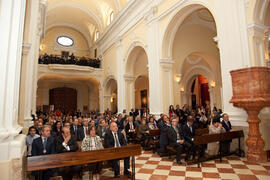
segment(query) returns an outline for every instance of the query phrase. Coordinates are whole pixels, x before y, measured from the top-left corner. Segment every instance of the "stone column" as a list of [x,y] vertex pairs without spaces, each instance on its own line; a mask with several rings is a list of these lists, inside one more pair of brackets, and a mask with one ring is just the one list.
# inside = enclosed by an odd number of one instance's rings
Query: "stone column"
[[111,101],[110,103],[111,96],[109,95],[104,95],[104,110],[107,110],[109,108],[110,111],[111,109]]
[[168,113],[169,109],[169,106],[174,104],[173,91],[173,67],[174,61],[170,60],[160,60],[161,69],[162,89],[162,109],[164,113]]
[[185,91],[180,91],[181,96],[181,100],[182,104],[180,105],[181,107],[179,108],[183,107],[183,105],[187,103],[186,96],[186,95]]
[[99,90],[99,107],[100,113],[104,113],[104,91],[102,87],[100,85]]
[[[1,30],[0,37],[1,41],[0,46],[1,61],[0,72],[0,139],[0,147],[1,151],[0,158],[0,169],[7,169],[7,171],[1,171],[1,179],[22,179],[22,159],[21,159],[25,150],[25,135],[19,134],[22,129],[22,127],[18,125],[19,94],[20,80],[22,47],[25,10],[26,1],[24,0],[7,0],[1,1],[0,12],[0,24]],[[18,158],[18,165],[16,165],[16,173],[14,173],[14,164],[12,163],[15,158]]]
[[26,20],[25,30],[24,35],[24,44],[23,48],[24,48],[22,60],[22,65],[23,69],[22,70],[20,94],[20,118],[23,118],[24,123],[23,124],[24,128],[26,129],[33,124],[31,114],[31,110],[33,114],[35,114],[36,108],[37,73],[38,65],[39,48],[40,42],[40,25],[39,27],[40,22],[38,17],[40,17],[40,9],[41,5],[39,1],[33,0],[28,0],[29,3],[27,7]]
[[[245,3],[241,0],[237,1],[233,0],[227,0],[225,1],[215,1],[215,7],[217,10],[215,15],[217,30],[217,37],[216,39],[218,44],[220,55],[220,59],[222,82],[222,92],[223,112],[228,113],[230,117],[230,120],[233,126],[238,126],[247,127],[248,125],[246,121],[247,117],[247,113],[243,110],[235,107],[229,102],[232,96],[232,84],[230,74],[231,70],[245,67],[250,66],[250,60],[249,51],[246,19],[245,8]],[[226,12],[229,8],[230,13]]]
[[162,114],[162,90],[161,79],[160,64],[159,59],[160,61],[160,49],[161,45],[160,38],[160,29],[158,20],[155,18],[157,13],[157,8],[158,7],[154,6],[145,14],[145,20],[147,24],[147,50],[149,70],[149,93],[150,113],[155,114],[158,118],[161,112]]
[[125,103],[126,103],[125,107],[128,113],[133,108],[135,108],[135,86],[134,77],[130,75],[124,75],[125,83]]
[[116,40],[117,56],[117,91],[117,99],[118,113],[122,113],[125,108],[125,90],[124,73],[124,59],[123,50],[122,39],[120,38],[118,38],[117,42]]
[[267,62],[265,58],[265,54],[269,51],[266,48],[266,43],[268,43],[268,36],[266,36],[268,31],[269,31],[269,27],[266,26],[262,24],[253,23],[248,25],[249,41],[250,46],[251,62],[253,66],[266,66],[267,64]]
[[212,110],[214,106],[215,101],[214,97],[215,99],[214,90],[214,86],[213,88],[210,84],[208,91],[209,91],[210,101],[210,109]]

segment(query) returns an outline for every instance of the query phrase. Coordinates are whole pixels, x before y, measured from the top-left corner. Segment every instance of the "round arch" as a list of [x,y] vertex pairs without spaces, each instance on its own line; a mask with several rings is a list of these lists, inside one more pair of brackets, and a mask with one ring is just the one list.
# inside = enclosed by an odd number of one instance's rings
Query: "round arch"
[[103,84],[104,90],[104,110],[110,109],[109,110],[112,112],[116,112],[117,110],[117,82],[113,75],[109,76],[108,76],[104,82],[104,86]]
[[125,70],[124,68],[126,74],[133,74],[133,72],[132,68],[133,68],[136,61],[137,56],[143,51],[146,55],[147,59],[148,62],[148,57],[146,49],[146,45],[145,44],[138,41],[136,41],[132,43],[131,44],[128,49],[125,56],[124,61],[125,59],[124,66]]
[[[171,16],[170,16],[164,32],[162,37],[163,37],[161,46],[162,52],[161,56],[164,58],[172,58],[173,46],[173,42],[178,29],[187,17],[191,14],[197,10],[206,8],[214,18],[215,25],[216,23],[216,17],[213,9],[210,3],[204,0],[200,0],[202,1],[193,1],[185,3],[178,3],[175,8],[175,9],[171,14]],[[217,25],[216,28],[217,30]]]
[[253,4],[250,2],[251,3],[250,6],[252,8],[251,12],[252,10],[252,16],[253,16],[252,18],[253,22],[257,23],[264,24],[264,21],[266,17],[268,6],[270,2],[269,0],[258,0],[254,2],[256,4]]

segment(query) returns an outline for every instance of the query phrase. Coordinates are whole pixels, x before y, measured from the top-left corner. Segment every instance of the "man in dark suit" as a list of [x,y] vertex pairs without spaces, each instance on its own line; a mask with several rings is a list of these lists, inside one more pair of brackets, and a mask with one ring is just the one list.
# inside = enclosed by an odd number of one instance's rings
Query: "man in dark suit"
[[75,119],[74,117],[73,124],[70,128],[70,130],[71,134],[75,136],[76,141],[82,141],[84,137],[84,128],[83,130],[82,126],[79,125],[79,121],[76,117]]
[[[232,131],[232,127],[230,122],[229,119],[229,115],[225,113],[223,115],[222,127],[227,131],[225,132],[229,132]],[[221,152],[225,154],[228,154],[230,151],[230,144],[232,141],[233,140],[229,140],[227,141],[221,142]]]
[[187,122],[182,126],[182,136],[183,136],[185,141],[189,143],[191,146],[191,150],[189,150],[193,152],[193,159],[195,158],[196,154],[196,150],[194,142],[195,130],[193,126],[193,122],[194,120],[192,116],[188,116],[187,118]]
[[[123,135],[119,130],[118,132],[118,127],[116,123],[115,122],[111,122],[110,125],[110,131],[107,132],[104,139],[105,144],[105,148],[110,148],[117,147],[126,146],[126,141]],[[112,167],[114,171],[114,174],[115,178],[120,178],[120,171],[119,160],[112,160]],[[130,176],[132,174],[128,170],[130,167],[130,159],[129,157],[124,159],[124,175]]]
[[181,155],[185,147],[187,150],[187,152],[185,160],[187,161],[189,159],[190,155],[191,144],[190,144],[184,140],[184,138],[181,134],[181,129],[179,128],[177,119],[173,119],[171,124],[173,125],[171,126],[169,126],[167,131],[168,137],[169,145],[175,148],[176,148],[177,153],[176,158],[176,160],[178,164],[182,164],[181,161]]
[[[69,127],[63,127],[62,130],[62,135],[57,137],[56,142],[56,151],[57,153],[76,152],[78,149],[78,145],[75,136],[70,133],[70,131]],[[67,172],[65,167],[57,169],[62,176],[64,180],[72,180],[72,178],[73,174],[77,173],[78,174],[80,172],[81,168],[81,166],[71,166],[69,171]]]
[[127,118],[128,122],[125,127],[125,130],[128,140],[133,140],[135,137],[135,132],[136,126],[133,120],[133,116],[128,116]]
[[[44,125],[46,126],[43,126],[41,131],[41,135],[40,137],[33,140],[32,146],[32,150],[31,152],[32,156],[46,155],[49,154],[55,154],[55,146],[53,137],[50,136],[50,132],[51,130],[50,126]],[[47,180],[49,180],[53,175],[55,171],[54,169],[48,169],[50,170],[46,170],[42,171],[42,179]],[[33,174],[35,177],[35,179],[38,179],[38,172],[33,172]]]
[[163,115],[161,119],[160,121],[159,119],[158,126],[160,130],[160,149],[158,149],[158,152],[161,153],[166,153],[167,151],[166,146],[169,144],[168,139],[167,130],[168,132],[168,127],[172,126],[170,124],[170,123],[169,119],[167,115]]

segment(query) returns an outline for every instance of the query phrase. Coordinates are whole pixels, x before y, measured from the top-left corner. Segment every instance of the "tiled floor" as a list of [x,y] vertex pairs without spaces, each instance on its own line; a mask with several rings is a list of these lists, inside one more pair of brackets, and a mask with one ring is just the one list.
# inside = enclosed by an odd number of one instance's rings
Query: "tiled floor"
[[[192,165],[188,166],[175,164],[177,163],[170,159],[166,158],[162,158],[158,155],[148,151],[143,151],[141,155],[136,158],[136,179],[145,180],[183,180],[181,179],[190,180],[202,180],[221,179],[225,180],[229,179],[238,180],[238,179],[243,180],[270,180],[270,162],[258,164],[248,163],[245,158],[240,158],[236,156],[232,156],[225,158],[224,157],[222,162],[219,162],[219,160],[214,160],[203,163],[202,164],[201,168],[197,168],[197,165]],[[101,180],[113,179],[113,172],[109,169],[104,169],[101,176]],[[121,176],[120,180],[124,179],[128,179],[124,176]],[[121,169],[123,169],[123,161],[121,161]]]

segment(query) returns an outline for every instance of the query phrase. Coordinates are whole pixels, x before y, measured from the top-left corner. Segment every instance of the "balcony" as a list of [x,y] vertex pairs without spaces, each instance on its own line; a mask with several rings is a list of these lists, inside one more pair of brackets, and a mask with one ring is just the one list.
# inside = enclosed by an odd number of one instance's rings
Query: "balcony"
[[97,59],[93,59],[84,57],[77,57],[73,55],[68,56],[64,57],[58,56],[60,55],[55,55],[51,54],[51,55],[44,54],[39,57],[38,62],[40,64],[48,65],[51,64],[71,65],[83,66],[95,68],[100,68],[101,64],[101,60]]

